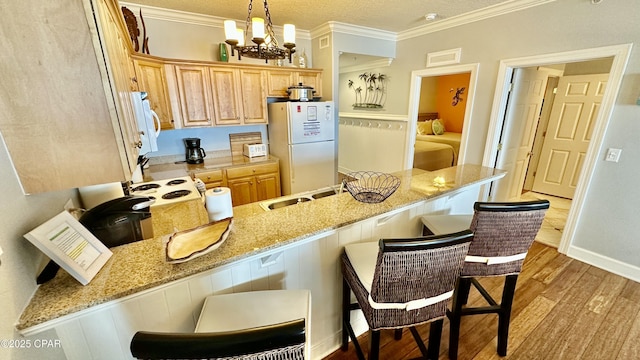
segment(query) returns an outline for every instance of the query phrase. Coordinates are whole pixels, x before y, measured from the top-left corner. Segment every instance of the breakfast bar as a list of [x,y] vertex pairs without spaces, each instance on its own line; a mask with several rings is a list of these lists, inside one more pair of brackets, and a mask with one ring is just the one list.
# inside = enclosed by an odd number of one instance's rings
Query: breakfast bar
[[[359,202],[346,192],[268,211],[256,203],[233,207],[233,226],[227,240],[215,251],[181,264],[168,264],[165,259],[165,235],[112,248],[113,256],[89,284],[84,287],[64,271],[59,271],[56,277],[38,288],[16,324],[16,329],[26,337],[54,328],[68,359],[131,358],[129,343],[133,334],[140,330],[192,332],[205,296],[215,294],[274,289],[310,289],[312,293],[312,309],[311,332],[312,358],[319,359],[339,347],[341,282],[338,259],[342,248],[348,243],[377,240],[382,237],[407,237],[421,235],[420,216],[429,213],[455,213],[469,209],[478,198],[481,186],[504,176],[503,171],[475,165],[461,165],[432,172],[416,169],[394,173],[401,181],[399,188],[383,202],[372,204]],[[206,213],[203,207],[184,211],[197,212],[183,215],[206,219]],[[356,331],[364,331],[366,324],[356,325]]]

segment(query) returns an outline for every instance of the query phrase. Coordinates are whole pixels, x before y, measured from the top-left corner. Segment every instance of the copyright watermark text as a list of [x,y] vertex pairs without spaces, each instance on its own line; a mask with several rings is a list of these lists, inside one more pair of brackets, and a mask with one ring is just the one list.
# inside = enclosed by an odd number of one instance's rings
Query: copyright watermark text
[[16,349],[25,348],[23,349],[32,348],[61,348],[61,344],[60,340],[56,339],[0,339],[0,348],[18,348]]

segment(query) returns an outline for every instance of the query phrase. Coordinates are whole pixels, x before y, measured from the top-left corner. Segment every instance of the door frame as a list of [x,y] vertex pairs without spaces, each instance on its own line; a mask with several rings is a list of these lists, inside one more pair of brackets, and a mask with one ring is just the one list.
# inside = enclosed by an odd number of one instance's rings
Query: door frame
[[479,64],[477,63],[459,65],[445,66],[438,68],[425,69],[412,71],[410,88],[407,131],[405,144],[404,169],[411,169],[413,165],[414,148],[416,137],[417,120],[419,109],[421,86],[422,78],[427,77],[433,77],[466,73],[470,73],[469,85],[466,100],[467,102],[465,110],[464,119],[457,164],[460,165],[465,163],[466,146],[468,134],[468,129],[472,120],[472,112],[478,74]]
[[[483,166],[495,167],[501,131],[507,106],[507,98],[511,76],[515,68],[522,67],[540,66],[593,60],[601,58],[613,57],[608,83],[594,127],[593,135],[588,148],[575,193],[569,212],[558,250],[560,252],[566,254],[575,237],[576,229],[584,203],[595,169],[603,144],[604,136],[610,120],[625,70],[632,48],[632,43],[609,46],[509,59],[501,60],[499,68],[487,137],[487,144],[483,158]],[[485,196],[490,197],[489,188],[485,187]]]

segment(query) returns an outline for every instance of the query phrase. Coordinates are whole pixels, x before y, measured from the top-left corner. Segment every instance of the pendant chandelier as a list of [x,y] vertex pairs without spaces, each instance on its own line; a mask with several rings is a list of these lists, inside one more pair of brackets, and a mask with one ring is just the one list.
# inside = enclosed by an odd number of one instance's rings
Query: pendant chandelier
[[[291,24],[284,24],[284,48],[280,48],[274,32],[269,10],[267,0],[263,0],[264,8],[266,19],[266,26],[264,19],[257,17],[251,17],[253,0],[249,0],[248,14],[245,29],[237,28],[234,20],[225,20],[224,24],[226,43],[231,46],[231,56],[235,56],[235,51],[238,51],[238,59],[241,60],[242,56],[261,59],[264,59],[266,64],[270,60],[284,59],[288,57],[290,64],[292,61],[292,55],[295,51],[295,26]],[[246,45],[245,37],[249,30],[250,24],[252,31],[252,41],[256,45]]]

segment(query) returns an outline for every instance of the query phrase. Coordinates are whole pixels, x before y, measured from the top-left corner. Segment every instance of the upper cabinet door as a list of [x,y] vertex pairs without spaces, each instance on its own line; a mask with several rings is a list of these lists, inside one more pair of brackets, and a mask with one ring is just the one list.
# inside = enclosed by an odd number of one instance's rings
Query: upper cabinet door
[[266,81],[264,71],[260,70],[241,69],[240,71],[241,92],[242,96],[243,122],[245,124],[264,124],[268,123],[267,108]]
[[237,70],[232,68],[212,67],[210,70],[211,85],[214,102],[215,121],[216,125],[228,125],[241,124],[242,120],[241,93],[239,85],[239,74]]
[[212,117],[212,109],[213,109],[210,92],[208,68],[204,66],[176,65],[175,71],[182,124],[183,127],[198,126],[210,126],[213,124]]
[[304,85],[313,87],[316,92],[312,95],[315,97],[322,97],[322,72],[318,71],[305,71],[303,72],[301,71],[297,73],[297,83],[301,83]]
[[159,117],[162,130],[169,130],[174,128],[174,120],[171,110],[165,71],[163,61],[156,61],[149,59],[134,58],[134,62],[136,73],[136,78],[138,85],[138,90],[143,91],[147,93],[151,108]]
[[268,85],[267,95],[273,97],[288,97],[287,89],[291,86],[296,85],[296,77],[294,72],[289,70],[269,70],[267,76],[267,87]]

